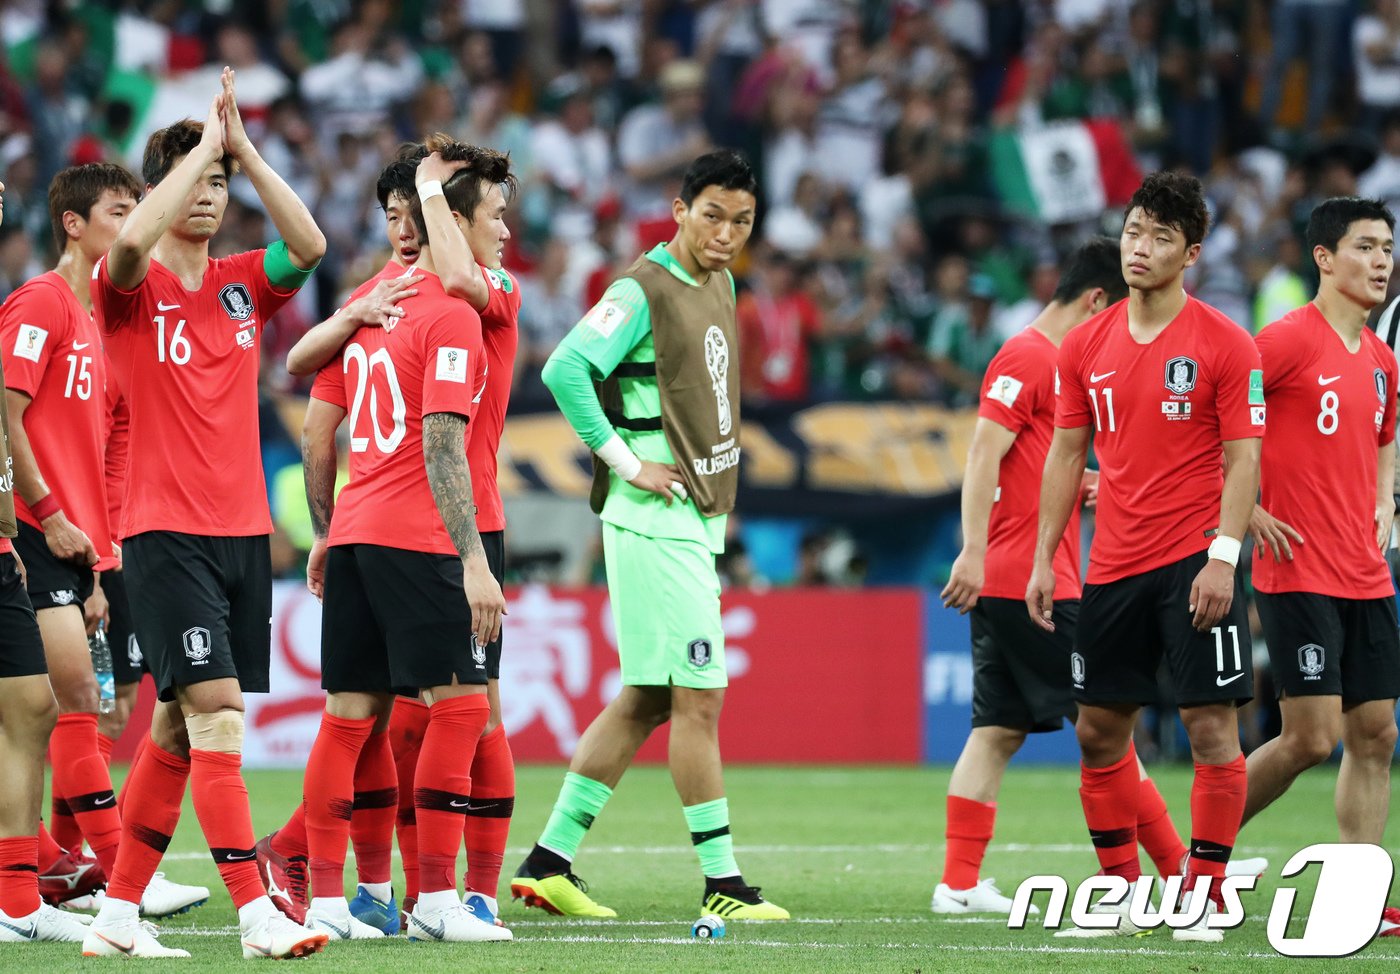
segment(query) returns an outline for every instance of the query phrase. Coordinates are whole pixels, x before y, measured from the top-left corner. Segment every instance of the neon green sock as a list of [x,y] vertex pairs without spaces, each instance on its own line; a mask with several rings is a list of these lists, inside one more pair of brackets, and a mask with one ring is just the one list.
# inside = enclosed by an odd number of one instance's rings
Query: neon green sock
[[587,831],[612,795],[612,789],[595,780],[570,772],[566,776],[550,817],[537,844],[572,861]]
[[730,833],[727,797],[683,808],[684,813],[703,873],[708,878],[720,878],[740,875],[734,854],[732,837]]

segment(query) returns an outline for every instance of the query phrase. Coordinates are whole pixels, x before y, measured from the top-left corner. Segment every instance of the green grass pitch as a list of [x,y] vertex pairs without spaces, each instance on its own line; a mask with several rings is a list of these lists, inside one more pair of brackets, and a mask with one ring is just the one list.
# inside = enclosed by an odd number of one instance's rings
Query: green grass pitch
[[[1331,768],[1309,773],[1241,837],[1239,853],[1268,855],[1273,863],[1257,892],[1244,896],[1251,917],[1221,945],[1177,944],[1164,931],[1133,940],[1059,941],[1041,928],[1013,932],[996,919],[934,918],[927,905],[941,866],[944,792],[949,769],[736,767],[727,772],[739,860],[747,879],[795,914],[792,923],[730,925],[722,942],[694,941],[688,934],[701,894],[698,868],[668,775],[659,767],[632,768],[581,850],[576,866],[598,900],[618,910],[619,920],[587,922],[554,917],[503,900],[503,914],[517,935],[514,943],[477,945],[411,944],[404,940],[332,945],[327,952],[302,962],[306,969],[403,974],[442,970],[587,974],[591,972],[885,972],[1028,972],[1037,971],[1174,972],[1228,974],[1300,963],[1276,955],[1266,942],[1264,915],[1285,858],[1311,842],[1335,840]],[[1073,768],[1013,768],[1001,796],[997,835],[983,870],[1009,892],[1027,875],[1056,872],[1075,882],[1095,870],[1077,798],[1078,775]],[[0,946],[0,972],[91,971],[133,963],[182,971],[225,971],[243,963],[236,938],[236,919],[188,804],[163,869],[175,880],[209,885],[214,897],[205,907],[162,923],[162,940],[193,953],[191,961],[140,962],[83,959],[77,944]],[[562,768],[532,766],[519,769],[517,812],[504,874],[508,877],[542,827],[561,779]],[[300,776],[292,772],[247,773],[259,835],[281,824],[299,796]],[[1303,962],[1316,971],[1400,971],[1400,940],[1382,940],[1350,959]],[[1189,767],[1154,769],[1180,830],[1188,827]],[[1306,889],[1297,899],[1304,911],[1312,894]]]

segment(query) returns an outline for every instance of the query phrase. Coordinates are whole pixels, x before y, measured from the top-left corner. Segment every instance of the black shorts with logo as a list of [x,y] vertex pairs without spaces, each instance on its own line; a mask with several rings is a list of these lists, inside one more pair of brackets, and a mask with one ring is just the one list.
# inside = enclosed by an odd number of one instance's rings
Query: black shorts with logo
[[1255,593],[1269,653],[1273,677],[1280,696],[1340,695],[1347,704],[1400,697],[1400,632],[1394,598],[1349,599],[1305,592]]
[[8,551],[0,554],[0,679],[38,675],[47,673],[46,661],[38,623],[19,572],[15,556]]
[[457,683],[483,685],[487,682],[487,650],[477,645],[471,630],[471,615],[463,587],[463,567],[458,557],[365,544],[330,546],[326,564],[322,635],[322,687],[330,692],[398,693],[415,697],[420,689]]
[[[485,532],[480,535],[490,570],[498,583],[504,588],[504,564],[505,560],[504,531]],[[500,635],[486,647],[486,670],[489,679],[499,679],[504,625]]]
[[1159,665],[1165,656],[1179,706],[1230,701],[1241,705],[1253,697],[1253,673],[1247,607],[1237,572],[1231,609],[1210,632],[1198,632],[1192,625],[1192,612],[1188,609],[1192,583],[1208,560],[1204,551],[1167,565],[1105,584],[1085,584],[1071,667],[1074,696],[1080,703],[1149,705],[1161,699],[1157,679]]
[[140,682],[143,672],[149,672],[140,649],[131,614],[124,571],[102,572],[101,584],[109,606],[109,622],[107,631],[112,657],[115,682],[120,685]]
[[43,532],[22,521],[18,525],[18,534],[14,541],[14,547],[24,562],[27,575],[27,590],[31,604],[36,611],[44,609],[76,604],[81,612],[85,600],[93,593],[94,577],[91,568],[56,558],[49,549]]
[[981,598],[971,612],[973,676],[972,727],[990,726],[1023,729],[1036,733],[1062,729],[1065,717],[1073,721],[1076,711],[1069,680],[1069,664],[1080,607],[1079,600],[1055,601],[1053,619],[1056,629],[1052,634],[1039,628],[1031,619],[1024,601],[1001,598]]
[[266,535],[227,537],[195,535],[168,531],[152,531],[129,537],[123,546],[125,583],[138,641],[162,701],[175,700],[175,688],[223,678],[237,678],[244,692],[268,692],[269,684],[272,597],[269,540]]

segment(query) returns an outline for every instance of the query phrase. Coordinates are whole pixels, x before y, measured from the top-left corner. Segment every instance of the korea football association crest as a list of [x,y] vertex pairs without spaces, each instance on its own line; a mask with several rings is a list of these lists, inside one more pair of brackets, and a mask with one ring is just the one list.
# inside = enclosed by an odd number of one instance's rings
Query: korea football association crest
[[1086,673],[1085,661],[1083,656],[1077,652],[1071,653],[1071,675],[1074,686],[1082,688]]
[[233,321],[240,322],[246,321],[253,315],[253,305],[248,287],[241,283],[233,283],[225,286],[219,293],[219,301],[226,313]]
[[1377,368],[1373,371],[1373,379],[1379,402],[1384,406],[1386,402],[1387,388],[1387,378],[1383,369]]
[[184,652],[187,658],[197,665],[204,663],[211,654],[211,642],[209,630],[202,627],[194,627],[187,630],[183,635]]
[[1325,667],[1325,651],[1323,646],[1313,643],[1302,645],[1298,650],[1299,668],[1305,679],[1311,681],[1319,679]]
[[1185,356],[1178,356],[1171,359],[1166,363],[1164,382],[1166,388],[1175,395],[1184,395],[1194,389],[1197,383],[1198,366],[1194,360]]
[[707,639],[697,639],[691,641],[687,646],[689,662],[695,667],[700,668],[708,665],[713,657],[711,642]]
[[471,639],[471,656],[474,663],[479,667],[484,666],[486,661],[486,650],[479,642],[476,634],[472,632]]

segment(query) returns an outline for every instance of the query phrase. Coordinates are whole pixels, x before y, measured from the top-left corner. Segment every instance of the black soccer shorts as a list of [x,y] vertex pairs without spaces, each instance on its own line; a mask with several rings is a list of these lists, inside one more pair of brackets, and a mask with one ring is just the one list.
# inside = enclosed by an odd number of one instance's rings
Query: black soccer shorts
[[46,659],[36,617],[20,576],[15,555],[7,551],[0,554],[0,679],[38,675],[47,673]]
[[1305,592],[1255,593],[1269,653],[1272,674],[1279,696],[1341,695],[1344,705],[1400,697],[1400,632],[1394,598],[1350,599]]
[[60,560],[52,554],[42,531],[20,520],[14,547],[24,562],[27,575],[26,587],[33,609],[39,610],[76,604],[80,610],[94,589],[94,576],[91,568],[69,561]]
[[148,672],[134,627],[124,572],[119,570],[102,573],[101,584],[109,605],[109,622],[107,632],[111,650],[115,683],[121,686],[139,682],[144,672]]
[[1068,671],[1080,606],[1079,600],[1056,600],[1053,611],[1054,633],[1044,631],[1032,621],[1024,601],[983,597],[970,612],[973,666],[972,727],[994,726],[1028,730],[1033,733],[1061,730],[1066,718],[1073,722],[1076,712]]

